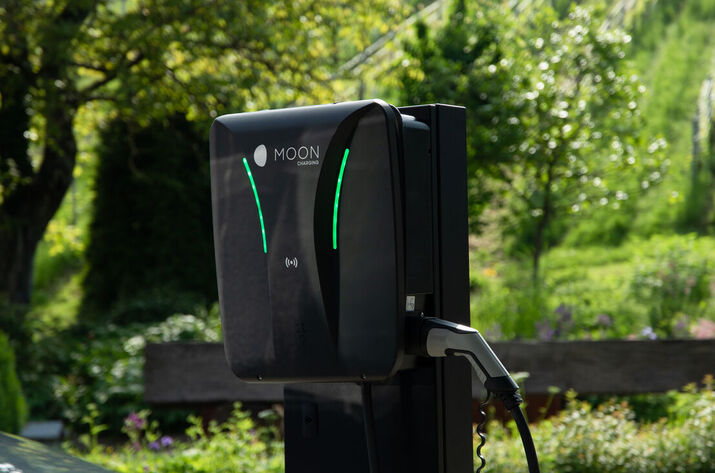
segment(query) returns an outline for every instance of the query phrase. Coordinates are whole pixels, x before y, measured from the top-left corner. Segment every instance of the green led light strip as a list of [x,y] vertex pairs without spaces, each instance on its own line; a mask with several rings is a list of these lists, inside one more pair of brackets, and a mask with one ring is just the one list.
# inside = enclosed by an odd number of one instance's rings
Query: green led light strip
[[265,229],[260,202],[256,186],[250,169],[246,157],[243,158],[243,163],[250,181],[256,202],[257,207],[260,221],[264,253],[267,253],[267,249]]
[[349,152],[349,148],[346,148],[343,156],[338,178],[336,188],[334,204],[333,215],[333,249],[336,250],[337,248],[337,223],[338,217],[339,199],[343,176]]

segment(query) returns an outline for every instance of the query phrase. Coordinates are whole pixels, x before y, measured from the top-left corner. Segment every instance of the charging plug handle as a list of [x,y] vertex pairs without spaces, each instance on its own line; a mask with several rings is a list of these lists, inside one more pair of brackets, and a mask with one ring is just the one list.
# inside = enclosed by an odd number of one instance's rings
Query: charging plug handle
[[463,356],[468,360],[486,389],[501,399],[505,394],[509,397],[518,392],[518,386],[511,377],[509,373],[483,337],[476,329],[444,320],[430,317],[422,317],[418,319],[419,326],[419,333],[418,350],[421,355],[430,357]]

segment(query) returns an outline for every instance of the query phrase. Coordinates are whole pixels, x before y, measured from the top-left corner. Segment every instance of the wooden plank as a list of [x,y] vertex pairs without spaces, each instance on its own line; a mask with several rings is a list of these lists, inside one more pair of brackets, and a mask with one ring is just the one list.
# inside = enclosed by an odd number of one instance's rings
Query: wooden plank
[[522,371],[531,373],[525,384],[525,392],[538,394],[547,393],[550,386],[556,386],[562,390],[573,389],[582,394],[610,394],[655,393],[681,388],[688,383],[701,381],[706,374],[715,374],[715,340],[678,340],[632,341],[615,341],[529,342],[505,342],[493,344],[494,350],[511,372]]
[[[494,350],[511,372],[527,372],[531,375],[523,384],[527,394],[546,394],[552,385],[564,391],[572,388],[582,394],[621,394],[659,392],[677,389],[691,382],[699,382],[707,374],[715,374],[715,340],[661,340],[651,341],[500,342],[492,344]],[[156,404],[196,404],[239,400],[243,401],[280,402],[283,397],[283,384],[250,384],[240,381],[230,372],[221,343],[169,343],[147,345],[145,353],[145,401]],[[481,384],[473,377],[473,391],[475,398],[482,395]]]

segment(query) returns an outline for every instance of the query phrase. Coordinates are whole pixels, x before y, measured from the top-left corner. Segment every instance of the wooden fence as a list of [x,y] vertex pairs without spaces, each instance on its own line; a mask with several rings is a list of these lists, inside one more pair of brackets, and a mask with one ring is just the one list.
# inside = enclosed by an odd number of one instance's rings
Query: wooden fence
[[[656,393],[680,388],[689,383],[701,381],[706,374],[715,374],[715,340],[664,340],[652,341],[501,342],[493,344],[494,350],[511,372],[528,372],[530,376],[523,384],[527,395],[546,395],[552,386],[562,390],[573,389],[582,394],[615,394]],[[281,402],[283,397],[283,384],[250,384],[239,381],[230,373],[221,343],[169,343],[147,345],[145,353],[145,401],[154,404],[205,404],[230,401],[259,402]],[[472,383],[475,399],[482,395],[481,385],[475,376]]]

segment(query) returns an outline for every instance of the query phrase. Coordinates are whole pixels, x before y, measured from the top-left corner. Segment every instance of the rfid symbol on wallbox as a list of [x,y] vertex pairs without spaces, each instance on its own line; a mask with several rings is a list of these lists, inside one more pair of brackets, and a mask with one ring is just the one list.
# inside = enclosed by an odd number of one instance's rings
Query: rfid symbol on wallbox
[[285,264],[286,268],[292,268],[290,267],[297,268],[298,266],[298,261],[297,257],[290,258],[286,257],[285,260]]

